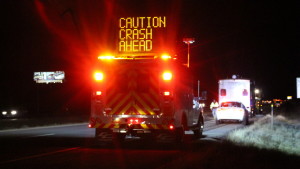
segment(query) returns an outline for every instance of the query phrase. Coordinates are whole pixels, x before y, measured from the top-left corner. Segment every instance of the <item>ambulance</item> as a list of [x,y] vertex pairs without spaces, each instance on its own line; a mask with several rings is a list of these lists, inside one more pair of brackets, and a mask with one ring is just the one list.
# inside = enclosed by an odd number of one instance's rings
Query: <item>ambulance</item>
[[232,75],[232,79],[223,79],[219,80],[219,103],[220,107],[216,109],[216,122],[217,124],[223,121],[228,120],[237,120],[245,123],[246,125],[248,122],[248,118],[252,116],[253,116],[253,114],[251,110],[251,96],[250,83],[251,83],[249,79],[243,79],[239,78],[238,79],[236,75]]

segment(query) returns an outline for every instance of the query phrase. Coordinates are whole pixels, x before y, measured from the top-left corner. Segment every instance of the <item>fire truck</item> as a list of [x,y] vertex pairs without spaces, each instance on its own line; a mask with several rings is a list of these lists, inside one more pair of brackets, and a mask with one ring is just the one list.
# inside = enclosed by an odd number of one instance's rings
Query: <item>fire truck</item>
[[154,138],[158,141],[182,141],[186,130],[192,130],[195,137],[201,137],[204,124],[202,110],[198,101],[193,92],[193,80],[189,68],[182,64],[177,62],[176,58],[166,55],[155,55],[140,53],[141,54],[112,56],[100,56],[98,64],[94,73],[93,89],[91,99],[91,115],[89,125],[90,128],[95,128],[95,135],[98,140],[103,141],[112,141],[114,140],[123,141],[127,135],[144,138],[149,136]]
[[120,17],[115,25],[118,29],[117,33],[113,37],[117,37],[117,41],[112,46],[118,45],[112,52],[113,54],[100,55],[95,66],[94,79],[92,87],[91,106],[91,114],[89,127],[95,128],[95,135],[98,140],[103,141],[108,141],[117,140],[122,141],[129,136],[145,138],[152,137],[159,141],[182,141],[186,130],[193,130],[195,137],[201,137],[203,128],[203,119],[202,110],[196,97],[194,97],[193,84],[193,79],[189,68],[177,59],[174,54],[170,55],[165,53],[171,48],[172,43],[166,40],[174,37],[173,31],[168,31],[167,26],[168,21],[166,16],[141,16],[137,17]]

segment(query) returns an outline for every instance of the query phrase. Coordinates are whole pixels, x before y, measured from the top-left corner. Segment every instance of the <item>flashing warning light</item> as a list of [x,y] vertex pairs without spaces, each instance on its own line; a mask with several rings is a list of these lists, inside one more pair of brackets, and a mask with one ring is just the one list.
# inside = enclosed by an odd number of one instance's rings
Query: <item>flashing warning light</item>
[[111,56],[107,55],[108,56],[99,56],[98,59],[103,60],[108,60],[115,59],[115,56]]
[[118,123],[122,120],[119,118],[115,118],[114,121],[116,123]]
[[90,124],[87,126],[90,128],[92,128],[92,125]]
[[170,81],[168,80],[172,80],[172,73],[168,71],[164,72],[162,76],[163,78],[163,80]]
[[164,91],[164,96],[170,96],[170,92],[168,91]]
[[94,79],[97,81],[102,81],[104,78],[104,76],[102,72],[95,72],[94,75]]
[[171,56],[167,55],[168,54],[163,54],[161,57],[162,60],[167,60],[171,59]]

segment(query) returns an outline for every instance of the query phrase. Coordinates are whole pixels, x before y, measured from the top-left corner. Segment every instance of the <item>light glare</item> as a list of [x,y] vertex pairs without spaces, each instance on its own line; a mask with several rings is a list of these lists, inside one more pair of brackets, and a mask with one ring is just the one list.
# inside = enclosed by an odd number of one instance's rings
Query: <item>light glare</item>
[[163,79],[168,81],[172,79],[172,73],[168,71],[166,72],[164,72],[163,75]]
[[115,58],[115,56],[111,56],[107,55],[108,56],[99,56],[98,59],[103,60],[110,60]]
[[96,72],[94,75],[95,80],[98,81],[102,81],[104,78],[104,76],[102,72]]
[[171,56],[167,55],[168,54],[163,54],[161,57],[161,59],[166,60],[171,59]]
[[17,113],[17,111],[16,110],[12,110],[11,113],[12,115],[16,115]]

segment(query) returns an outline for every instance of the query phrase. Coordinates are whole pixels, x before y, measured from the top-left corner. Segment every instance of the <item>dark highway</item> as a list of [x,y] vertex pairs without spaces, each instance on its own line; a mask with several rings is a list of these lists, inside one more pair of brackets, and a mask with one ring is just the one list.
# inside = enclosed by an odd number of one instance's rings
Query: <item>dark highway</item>
[[215,125],[213,120],[206,121],[204,136],[200,139],[196,140],[192,138],[192,132],[186,132],[186,137],[185,142],[181,145],[170,143],[154,143],[150,140],[143,140],[128,137],[122,144],[116,143],[111,143],[105,144],[97,142],[93,139],[94,135],[94,129],[89,129],[85,123],[70,125],[31,128],[14,130],[6,130],[0,131],[0,168],[98,168],[217,168],[221,167],[226,168],[281,168],[287,166],[292,167],[299,158],[292,156],[291,157],[277,152],[272,152],[260,150],[253,148],[235,146],[223,140],[223,137],[227,132],[243,126],[240,124],[227,124]]
[[[113,169],[117,168],[126,169],[195,169],[299,169],[300,155],[300,31],[300,1],[257,1],[235,0],[231,1],[179,0],[88,0],[1,0],[1,44],[0,70],[1,74],[0,93],[0,169]],[[111,142],[102,142],[109,137],[113,138]]]

